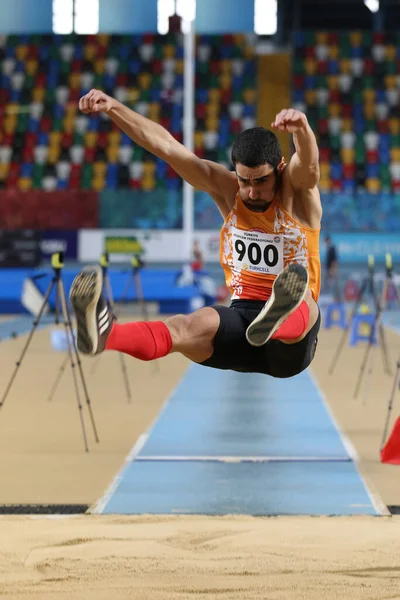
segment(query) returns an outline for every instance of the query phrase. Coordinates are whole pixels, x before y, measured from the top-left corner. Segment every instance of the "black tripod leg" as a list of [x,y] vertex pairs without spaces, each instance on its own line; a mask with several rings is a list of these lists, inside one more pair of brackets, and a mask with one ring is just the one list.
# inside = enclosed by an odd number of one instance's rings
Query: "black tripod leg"
[[[140,305],[142,309],[142,313],[144,321],[149,321],[149,317],[146,304],[144,298],[144,296],[139,272],[135,268],[134,273],[134,282],[137,296],[139,300]],[[157,361],[152,361],[152,365],[153,371],[159,373],[160,371],[159,365]]]
[[387,414],[385,422],[384,429],[381,442],[380,451],[383,448],[386,440],[387,434],[388,429],[390,421],[394,398],[399,378],[400,372],[400,359],[397,364],[397,368],[392,389],[391,395],[388,402]]
[[328,372],[329,374],[333,374],[334,369],[336,365],[342,350],[346,340],[346,336],[348,335],[349,329],[351,327],[352,321],[361,303],[365,290],[369,281],[365,280],[362,285],[359,297],[354,304],[346,327],[344,330],[340,340],[332,362]]
[[389,279],[385,280],[382,293],[380,297],[375,293],[375,286],[373,278],[371,280],[371,294],[372,294],[376,312],[375,321],[377,333],[377,339],[379,344],[381,348],[383,363],[384,370],[385,374],[391,375],[390,361],[389,359],[386,341],[386,339],[382,322],[382,314],[384,298],[384,293],[388,293]]
[[15,369],[8,384],[6,389],[0,402],[0,409],[1,409],[6,399],[17,374],[18,370],[27,351],[33,336],[36,330],[46,306],[49,297],[56,280],[53,278],[49,285],[43,300],[43,302],[37,317],[36,318],[33,323],[33,325],[27,340],[20,356],[16,363]]
[[66,369],[69,357],[67,353],[62,363],[57,377],[54,383],[49,396],[48,401],[52,400],[56,390]]
[[118,352],[121,365],[122,375],[123,375],[127,396],[128,403],[131,403],[132,399],[132,395],[128,377],[128,375],[126,363],[123,353],[119,353]]
[[[122,373],[125,385],[127,395],[128,403],[131,403],[132,395],[128,377],[128,373],[126,365],[125,357],[122,353],[118,353],[121,366]],[[108,273],[106,273],[104,279],[104,284],[108,300],[111,307],[113,311],[115,306],[112,291],[111,285],[109,280]]]
[[[344,345],[348,334],[349,328],[347,325],[343,332],[336,351],[332,362],[328,372],[332,375]],[[351,317],[350,319],[350,325],[351,323]]]
[[66,301],[64,295],[64,290],[61,278],[58,282],[58,292],[61,304],[66,335],[67,339],[68,351],[72,372],[78,407],[84,442],[85,451],[89,452],[85,425],[83,415],[83,409],[80,397],[79,388],[76,375],[74,358],[72,349],[74,345],[74,341],[72,329],[70,329],[70,324],[68,321],[68,317]]
[[130,284],[130,277],[128,277],[125,287],[122,292],[120,300],[120,305],[127,298]]
[[388,298],[389,290],[389,283],[387,279],[383,282],[382,292],[380,298],[380,305],[383,309],[384,308],[386,304],[386,309],[388,304],[386,301],[387,296]]
[[377,342],[381,347],[385,374],[386,373],[390,372],[390,367],[381,318],[382,308],[382,297],[378,298],[375,288],[375,284],[372,271],[371,270],[369,280],[369,288],[374,304],[376,312],[371,329],[367,348],[366,349],[365,356],[361,366],[358,381],[355,388],[354,397],[357,397],[359,389],[370,351],[373,343],[374,337],[376,337]]
[[149,317],[146,304],[144,298],[143,291],[141,283],[140,275],[138,271],[134,271],[134,280],[136,292],[142,311],[143,320],[148,322],[149,318]]
[[[73,352],[75,355],[77,364],[80,375],[86,402],[92,425],[95,439],[96,442],[99,442],[97,430],[95,423],[90,400],[87,389],[80,358],[76,345],[75,336],[74,338],[73,331],[64,286],[61,279],[59,283],[60,289],[61,304],[63,309],[64,319],[67,335],[67,340],[71,339],[71,359],[73,363]],[[75,380],[75,372],[73,370],[74,376]],[[71,338],[68,338],[70,334]]]
[[382,322],[380,322],[378,330],[378,334],[382,353],[383,365],[385,374],[392,375],[392,372],[390,364],[390,359],[388,353],[388,351],[384,329]]
[[[370,378],[370,383],[373,372],[374,351],[374,350],[373,346],[371,349],[370,357],[369,366],[367,374]],[[365,386],[364,388],[363,405],[367,405],[367,395],[372,384],[370,386],[366,385]]]
[[360,369],[358,378],[354,392],[353,397],[354,398],[356,398],[358,394],[361,383],[365,369],[367,364],[370,351],[372,347],[372,343],[371,340],[369,340]]
[[371,326],[368,342],[365,353],[364,358],[361,365],[358,379],[354,393],[353,397],[356,398],[358,394],[362,378],[368,361],[368,357],[370,352],[373,345],[374,338],[376,337],[377,341],[379,341],[378,335],[379,333],[380,313],[380,309],[378,305],[377,312],[373,322]]
[[[60,307],[60,300],[57,288],[57,282],[56,285],[56,289],[55,308],[55,324],[57,324],[57,326],[60,322]],[[62,310],[61,313],[62,315]]]
[[119,308],[118,304],[121,305],[125,300],[127,298],[130,284],[130,277],[128,277],[127,281],[123,290],[120,300],[114,303],[113,308],[114,315],[117,319],[118,318]]
[[103,282],[104,288],[106,294],[106,298],[108,301],[109,305],[113,310],[114,306],[114,302],[113,298],[112,291],[109,279],[107,272],[104,276]]
[[371,292],[376,312],[374,325],[375,325],[377,333],[377,340],[381,348],[384,370],[385,374],[391,375],[390,361],[389,359],[384,331],[382,323],[382,316],[384,293],[388,290],[389,278],[385,280],[381,296],[379,297],[375,290],[375,284],[373,274],[371,274],[370,283]]

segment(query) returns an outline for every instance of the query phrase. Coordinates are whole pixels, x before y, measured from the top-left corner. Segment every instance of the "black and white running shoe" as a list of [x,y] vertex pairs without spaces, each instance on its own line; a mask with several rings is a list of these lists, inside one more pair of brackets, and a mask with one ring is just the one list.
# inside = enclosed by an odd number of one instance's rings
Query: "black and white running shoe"
[[101,267],[96,265],[83,268],[73,281],[70,291],[69,297],[77,322],[77,345],[80,352],[84,354],[95,355],[103,351],[115,318],[110,309],[102,293],[103,285],[103,279]]
[[293,311],[296,310],[303,300],[305,296],[308,286],[308,272],[303,266],[294,263],[287,266],[276,278],[273,285],[271,296],[259,314],[248,327],[246,333],[247,341],[253,346],[262,346],[269,340],[274,333]]

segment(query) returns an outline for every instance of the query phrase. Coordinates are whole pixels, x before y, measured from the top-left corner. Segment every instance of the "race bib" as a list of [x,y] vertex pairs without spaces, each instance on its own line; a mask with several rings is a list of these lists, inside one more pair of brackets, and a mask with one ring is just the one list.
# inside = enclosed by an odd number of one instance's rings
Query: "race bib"
[[270,234],[254,231],[245,231],[234,228],[232,230],[232,243],[234,267],[236,271],[248,271],[254,273],[276,275],[280,273],[283,269],[283,235]]

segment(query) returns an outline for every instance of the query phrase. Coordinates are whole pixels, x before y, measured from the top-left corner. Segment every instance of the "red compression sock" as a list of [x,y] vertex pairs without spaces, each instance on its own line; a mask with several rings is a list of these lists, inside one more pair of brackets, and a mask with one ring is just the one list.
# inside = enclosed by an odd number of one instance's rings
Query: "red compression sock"
[[163,321],[157,321],[153,322],[135,322],[124,324],[120,324],[114,323],[106,343],[105,350],[117,350],[144,361],[153,360],[167,355],[171,351],[172,345],[172,339],[169,330]]
[[292,313],[288,317],[276,331],[272,336],[272,339],[287,340],[295,339],[301,336],[307,328],[309,321],[309,305],[303,300],[299,307]]

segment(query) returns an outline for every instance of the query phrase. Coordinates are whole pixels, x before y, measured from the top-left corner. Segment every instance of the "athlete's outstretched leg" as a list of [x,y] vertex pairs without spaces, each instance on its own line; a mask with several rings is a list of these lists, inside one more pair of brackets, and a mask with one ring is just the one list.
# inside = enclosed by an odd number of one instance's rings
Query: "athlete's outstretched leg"
[[195,362],[203,362],[213,354],[213,341],[219,326],[219,313],[210,307],[203,308],[189,315],[177,315],[169,318],[164,321],[138,322],[123,324],[117,324],[102,294],[102,270],[97,266],[84,268],[73,281],[70,292],[70,299],[77,321],[77,339],[78,349],[85,354],[94,355],[106,350],[120,351],[142,360],[153,360],[167,355],[172,352],[179,352]]

